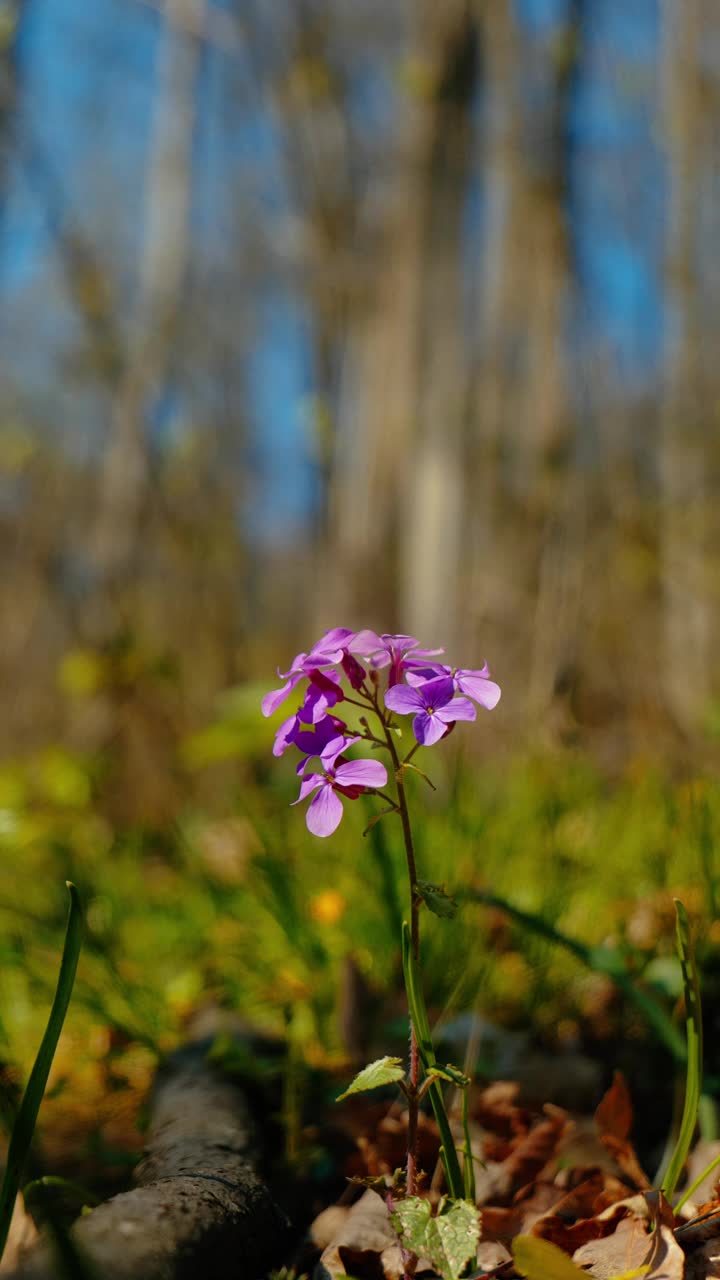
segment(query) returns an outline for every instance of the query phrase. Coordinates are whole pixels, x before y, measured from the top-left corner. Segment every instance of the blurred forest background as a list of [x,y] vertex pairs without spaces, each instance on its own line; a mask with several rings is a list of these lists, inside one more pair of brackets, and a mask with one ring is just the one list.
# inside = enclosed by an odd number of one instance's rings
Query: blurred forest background
[[[524,901],[559,919],[604,848],[636,870],[638,896],[666,888],[679,818],[701,791],[701,873],[688,853],[684,875],[717,899],[709,851],[716,803],[711,787],[676,792],[718,754],[720,683],[712,656],[720,639],[720,360],[720,6],[716,0],[86,0],[0,0],[0,518],[3,552],[0,580],[0,842],[10,875],[2,896],[7,954],[19,961],[8,1005],[30,1011],[38,975],[27,954],[63,917],[46,877],[71,871],[90,898],[91,956],[131,985],[126,1005],[103,1005],[91,974],[83,988],[96,1020],[84,1048],[106,1063],[109,1023],[119,1044],[154,1043],[152,1031],[219,979],[221,956],[248,956],[240,905],[232,925],[223,893],[242,892],[247,858],[254,858],[301,975],[264,940],[268,973],[252,987],[257,1001],[303,999],[321,962],[297,932],[307,907],[292,900],[268,851],[270,730],[257,713],[259,691],[327,626],[409,631],[468,667],[487,659],[504,692],[500,707],[473,737],[486,757],[527,754],[518,771],[467,795],[448,781],[470,876],[472,839],[493,835],[498,876],[507,850],[520,845]],[[519,959],[502,989],[535,998],[541,969]],[[332,928],[343,909],[323,899],[319,852],[315,924]],[[295,810],[274,847],[308,846]],[[139,1031],[148,953],[159,984]],[[22,1058],[30,1013],[5,1032]],[[645,919],[635,943],[655,946],[654,921]],[[547,1023],[559,1016],[544,986]],[[607,802],[604,777],[622,788]]]
[[[712,726],[718,718],[713,652],[718,642],[718,308],[720,12],[712,0],[454,0],[439,5],[418,0],[166,1],[4,0],[2,11],[2,127],[0,505],[4,542],[0,644],[3,749],[14,752],[60,738],[94,750],[124,737],[139,778],[124,790],[122,806],[161,804],[175,740],[228,684],[268,672],[330,624],[408,630],[471,665],[485,656],[506,690],[503,718],[514,730],[639,727],[641,733]],[[61,697],[60,685],[93,678],[77,656],[95,654],[108,677],[90,715]]]

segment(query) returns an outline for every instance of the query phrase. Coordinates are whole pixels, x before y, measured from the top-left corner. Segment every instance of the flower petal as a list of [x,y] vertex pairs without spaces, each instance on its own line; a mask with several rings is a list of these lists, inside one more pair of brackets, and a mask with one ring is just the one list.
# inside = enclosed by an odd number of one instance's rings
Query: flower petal
[[277,757],[281,756],[290,744],[296,742],[296,733],[299,721],[296,713],[284,721],[276,732],[273,747],[273,755]]
[[290,804],[295,805],[306,799],[309,794],[319,786],[324,785],[327,781],[323,774],[313,773],[302,779],[300,792],[296,800]]
[[343,816],[343,808],[342,803],[329,782],[325,782],[309,806],[306,816],[306,824],[309,830],[314,834],[321,837],[329,836],[335,831]]
[[396,684],[385,693],[385,706],[401,714],[416,713],[425,709],[425,702],[419,691],[408,686],[400,684]]
[[335,772],[335,776],[338,783],[344,786],[351,786],[355,785],[374,788],[386,786],[387,780],[387,771],[384,765],[377,760],[359,759],[340,764]]
[[414,687],[418,687],[427,682],[434,679],[451,676],[452,672],[451,668],[443,664],[435,663],[434,664],[413,666],[406,667],[405,674],[405,679],[408,684]]
[[416,691],[424,706],[434,710],[443,706],[450,702],[455,692],[454,682],[451,676],[444,675],[427,681],[417,687]]
[[274,712],[282,703],[298,682],[303,676],[303,672],[296,672],[289,677],[281,689],[271,691],[264,696],[261,703],[261,708],[263,716],[267,717],[271,716]]
[[379,635],[372,630],[366,629],[357,633],[346,647],[350,653],[358,656],[367,658],[371,656],[384,648],[383,642]]
[[451,702],[444,706],[438,708],[435,714],[435,718],[441,720],[446,724],[459,720],[472,721],[476,719],[476,709],[472,702],[468,699],[464,697],[456,697]]
[[445,733],[446,725],[439,719],[438,715],[430,715],[427,711],[423,711],[413,719],[413,730],[416,740],[422,745],[429,746],[435,744]]
[[284,680],[294,675],[302,673],[304,664],[308,655],[304,652],[297,655],[294,659],[290,669],[286,672],[282,673],[278,667],[277,673],[280,678]]
[[338,756],[348,749],[357,742],[361,740],[359,735],[348,737],[341,735],[337,735],[331,739],[321,753],[321,758],[324,768],[328,770],[332,769]]
[[489,710],[493,709],[500,699],[501,693],[500,687],[496,683],[484,676],[479,672],[471,672],[457,671],[456,676],[456,682],[458,687],[462,692],[475,700],[482,706]]

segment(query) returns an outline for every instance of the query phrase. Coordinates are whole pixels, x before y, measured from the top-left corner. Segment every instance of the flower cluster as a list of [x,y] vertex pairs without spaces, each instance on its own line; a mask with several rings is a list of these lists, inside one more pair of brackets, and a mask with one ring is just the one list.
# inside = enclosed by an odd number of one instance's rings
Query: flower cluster
[[[500,687],[491,680],[486,664],[481,670],[455,669],[436,660],[443,649],[422,649],[413,637],[336,628],[329,631],[306,653],[299,653],[286,673],[277,672],[284,684],[263,697],[262,713],[270,717],[303,679],[307,681],[304,698],[297,711],[283,722],[275,735],[274,754],[279,756],[290,746],[297,748],[303,757],[296,770],[302,781],[297,803],[314,793],[306,818],[308,827],[315,835],[328,836],[335,831],[344,813],[340,796],[351,799],[386,786],[388,772],[379,760],[348,759],[346,752],[362,739],[382,747],[383,741],[373,735],[363,717],[363,732],[356,732],[337,714],[339,705],[346,701],[376,713],[384,730],[390,725],[392,714],[413,714],[413,734],[418,745],[431,746],[449,733],[457,720],[475,720],[475,703],[492,710],[500,698]],[[380,671],[388,672],[383,706],[379,702]],[[307,772],[310,761],[318,761],[322,771]],[[343,675],[352,693],[343,690]]]

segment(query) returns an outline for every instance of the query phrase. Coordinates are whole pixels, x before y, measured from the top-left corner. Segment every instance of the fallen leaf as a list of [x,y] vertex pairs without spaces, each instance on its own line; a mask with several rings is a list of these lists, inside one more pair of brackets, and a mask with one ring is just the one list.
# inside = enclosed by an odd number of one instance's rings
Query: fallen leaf
[[600,1136],[610,1134],[619,1139],[627,1139],[632,1129],[633,1113],[630,1095],[623,1074],[615,1070],[612,1084],[605,1094],[595,1112],[595,1119]]
[[673,1234],[674,1215],[661,1193],[651,1192],[633,1199],[644,1201],[643,1205],[635,1205],[630,1213],[619,1223],[615,1232],[611,1235],[583,1246],[574,1253],[573,1260],[578,1264],[586,1267],[595,1280],[612,1280],[628,1271],[647,1266],[646,1280],[684,1280],[684,1254]]
[[519,1236],[513,1243],[513,1252],[516,1269],[530,1280],[586,1280],[586,1272],[580,1269],[560,1248],[546,1240],[528,1236]]
[[[374,1277],[381,1275],[382,1267],[380,1256],[386,1249],[397,1244],[397,1239],[390,1222],[387,1206],[374,1191],[367,1191],[351,1208],[340,1228],[337,1236],[324,1251],[316,1267],[315,1276],[318,1280],[334,1280],[335,1276],[360,1275],[355,1269],[356,1262],[363,1267],[363,1277],[371,1270]],[[352,1260],[350,1269],[346,1271],[346,1260]],[[373,1254],[375,1261],[365,1255]]]
[[32,1219],[25,1209],[22,1195],[18,1193],[16,1197],[7,1240],[0,1264],[0,1275],[13,1272],[19,1267],[26,1252],[37,1240],[38,1234]]

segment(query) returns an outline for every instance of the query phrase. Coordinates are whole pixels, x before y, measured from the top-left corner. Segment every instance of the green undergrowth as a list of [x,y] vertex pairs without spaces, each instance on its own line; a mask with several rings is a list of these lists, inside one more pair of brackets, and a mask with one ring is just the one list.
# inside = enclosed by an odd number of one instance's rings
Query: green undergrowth
[[[405,873],[397,817],[387,816],[362,839],[359,833],[380,805],[369,797],[350,804],[336,836],[318,841],[307,832],[292,767],[271,760],[272,727],[257,714],[257,690],[243,690],[229,698],[216,724],[180,744],[178,766],[187,780],[185,808],[162,829],[129,829],[108,814],[105,764],[57,748],[0,766],[0,958],[3,974],[0,1047],[6,1085],[26,1079],[57,970],[65,902],[58,886],[71,878],[84,901],[88,928],[71,1009],[52,1072],[42,1122],[52,1128],[63,1106],[87,1110],[88,1142],[112,1153],[122,1126],[122,1093],[144,1089],[158,1055],[182,1039],[192,1016],[206,1004],[228,1008],[259,1029],[290,1036],[298,1051],[317,1065],[343,1061],[343,1014],[362,1024],[368,1048],[387,1052],[393,1028],[404,1038],[400,935]],[[423,764],[438,789],[432,793],[419,775],[408,778],[417,835],[418,870],[458,899],[459,911],[451,925],[427,913],[423,926],[423,980],[431,1019],[452,1029],[470,1009],[490,1023],[550,1040],[653,1036],[639,1007],[617,998],[611,979],[503,910],[463,898],[468,892],[492,894],[589,948],[604,946],[670,1018],[682,986],[675,950],[673,896],[682,897],[694,922],[698,960],[712,995],[720,965],[720,927],[715,920],[719,875],[713,853],[720,820],[720,787],[703,779],[676,781],[636,762],[612,782],[579,752],[560,751],[499,761],[428,753]],[[349,956],[363,997],[347,1006]],[[116,1102],[105,1115],[97,1100],[110,1094]],[[480,1064],[492,1074],[492,1050]]]

